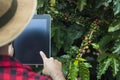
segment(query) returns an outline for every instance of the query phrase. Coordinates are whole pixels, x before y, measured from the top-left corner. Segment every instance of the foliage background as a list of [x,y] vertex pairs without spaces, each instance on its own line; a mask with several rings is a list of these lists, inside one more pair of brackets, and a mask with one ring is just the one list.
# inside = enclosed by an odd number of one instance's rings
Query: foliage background
[[[63,64],[63,71],[66,78],[66,79],[71,80],[120,80],[120,0],[38,0],[38,4],[37,13],[40,14],[50,14],[52,18],[52,28],[51,35],[52,42],[52,56],[60,60]],[[37,69],[35,69],[39,72],[41,71]]]

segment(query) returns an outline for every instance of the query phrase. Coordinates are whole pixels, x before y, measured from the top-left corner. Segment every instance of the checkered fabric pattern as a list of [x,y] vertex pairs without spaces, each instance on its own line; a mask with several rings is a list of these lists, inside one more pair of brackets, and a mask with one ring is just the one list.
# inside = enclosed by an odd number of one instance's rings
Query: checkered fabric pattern
[[46,76],[37,74],[38,73],[33,72],[31,68],[29,66],[25,65],[24,65],[20,63],[15,59],[7,55],[0,55],[0,80],[52,80],[52,79]]

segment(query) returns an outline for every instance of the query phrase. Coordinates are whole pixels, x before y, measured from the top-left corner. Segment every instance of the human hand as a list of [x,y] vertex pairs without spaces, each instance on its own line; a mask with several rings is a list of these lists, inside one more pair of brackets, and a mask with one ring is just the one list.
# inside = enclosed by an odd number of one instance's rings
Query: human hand
[[45,54],[41,51],[40,50],[40,54],[43,60],[43,74],[50,75],[53,79],[54,80],[65,80],[65,79],[62,72],[62,66],[61,62],[60,62],[57,60],[51,57],[52,58],[47,58]]

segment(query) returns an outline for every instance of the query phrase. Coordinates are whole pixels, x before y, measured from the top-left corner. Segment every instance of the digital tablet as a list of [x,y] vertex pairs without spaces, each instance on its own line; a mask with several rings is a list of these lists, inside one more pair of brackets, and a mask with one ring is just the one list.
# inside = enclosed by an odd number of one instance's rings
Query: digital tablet
[[50,57],[51,55],[51,38],[50,40],[51,36],[51,19],[50,15],[46,15],[48,14],[44,15],[35,15],[31,21],[22,33],[15,39],[13,43],[14,51],[14,57],[20,61],[21,63],[29,65],[39,65],[43,64],[43,62],[39,53],[41,51],[42,51],[47,55],[45,56]]

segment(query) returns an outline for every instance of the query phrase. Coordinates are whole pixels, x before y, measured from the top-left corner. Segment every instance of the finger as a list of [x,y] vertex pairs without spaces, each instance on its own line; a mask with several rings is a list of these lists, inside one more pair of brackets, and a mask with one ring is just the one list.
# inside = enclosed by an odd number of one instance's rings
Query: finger
[[53,60],[57,63],[61,63],[57,60]]
[[48,75],[47,71],[44,69],[42,71],[43,74]]
[[40,54],[44,62],[47,58],[44,52],[40,51]]
[[50,57],[49,60],[54,60],[54,58],[52,57]]
[[61,65],[63,64],[59,61],[55,59],[55,61],[54,59],[55,63],[57,63]]

